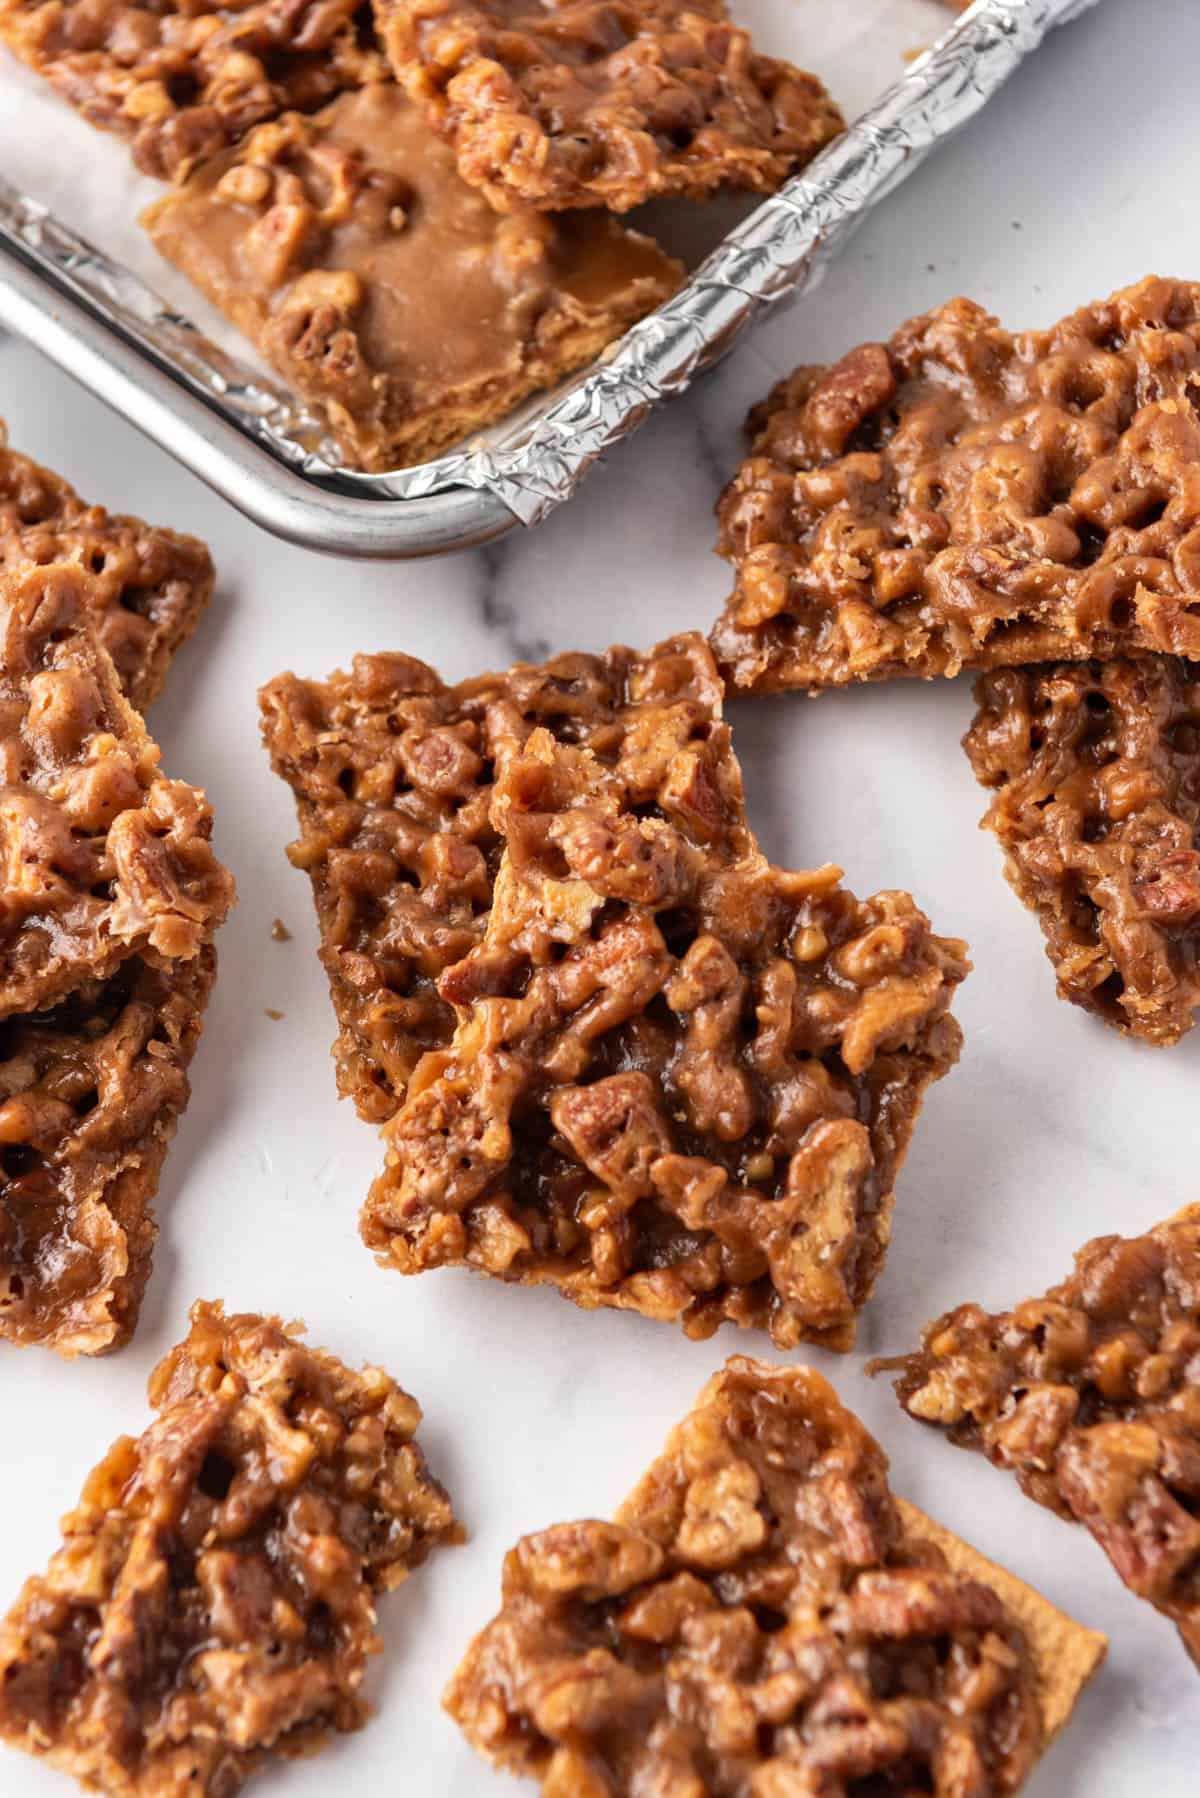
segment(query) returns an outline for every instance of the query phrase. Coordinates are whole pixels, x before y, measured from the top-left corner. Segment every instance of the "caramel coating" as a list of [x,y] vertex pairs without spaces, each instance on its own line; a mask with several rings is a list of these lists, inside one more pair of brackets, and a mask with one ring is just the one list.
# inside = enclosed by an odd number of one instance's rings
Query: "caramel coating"
[[704,1338],[725,1321],[768,1330],[779,1348],[810,1340],[845,1349],[882,1263],[890,1231],[894,1184],[925,1089],[956,1061],[962,1036],[947,1007],[968,966],[963,943],[937,937],[907,893],[887,892],[861,903],[838,885],[839,869],[784,874],[749,847],[718,771],[729,752],[724,726],[685,748],[653,735],[612,765],[539,729],[498,770],[491,810],[506,843],[483,941],[439,979],[438,992],[458,1013],[454,1039],[416,1066],[404,1104],[384,1129],[389,1159],[363,1210],[363,1238],[384,1263],[409,1274],[458,1263],[509,1281],[552,1284],[581,1306],[630,1308]]
[[146,175],[179,182],[206,159],[238,143],[253,127],[290,109],[311,113],[341,92],[384,77],[384,58],[372,41],[362,0],[264,0],[224,6],[197,0],[0,0],[0,40],[48,81],[91,124],[129,139],[135,165]]
[[299,393],[324,413],[348,463],[376,472],[425,460],[508,412],[521,399],[585,363],[674,291],[683,271],[653,243],[600,213],[557,221],[527,211],[502,219],[458,176],[449,148],[433,135],[422,110],[393,85],[378,83],[343,95],[313,119],[292,112],[255,130],[239,149],[207,160],[185,187],[151,207],[143,219],[158,249],[188,276]]
[[841,113],[816,77],[756,51],[747,32],[730,25],[723,0],[555,0],[545,6],[524,0],[374,0],[379,31],[396,74],[453,143],[460,174],[500,210],[602,206],[620,213],[661,194],[705,199],[721,186],[773,191],[843,128]]
[[72,561],[92,575],[86,590],[94,632],[115,665],[126,695],[136,709],[144,711],[157,697],[174,654],[193,631],[213,591],[214,569],[207,547],[196,539],[85,503],[65,480],[6,446],[4,424],[0,420],[0,568],[15,569],[25,562]]
[[86,982],[107,979],[128,957],[140,953],[158,965],[195,958],[233,903],[233,882],[210,848],[211,815],[202,791],[159,774],[158,750],[121,693],[113,664],[92,635],[92,577],[70,562],[0,574],[0,856],[0,1017],[42,1010]]
[[336,1731],[357,1730],[368,1717],[360,1689],[368,1656],[378,1652],[376,1597],[402,1582],[438,1544],[460,1538],[448,1499],[429,1473],[415,1437],[420,1407],[379,1368],[356,1373],[299,1340],[298,1326],[248,1314],[226,1317],[219,1303],[193,1306],[191,1334],[152,1373],[149,1391],[156,1417],[139,1439],[120,1438],[89,1478],[46,1575],[31,1577],[0,1629],[0,1736],[114,1798],[230,1798],[269,1756],[312,1753]]
[[972,1304],[961,1305],[925,1328],[920,1351],[875,1364],[873,1370],[899,1370],[896,1392],[910,1416],[943,1428],[959,1446],[981,1450],[994,1464],[1014,1471],[1023,1490],[1039,1503],[1084,1525],[1101,1545],[1123,1582],[1174,1622],[1192,1659],[1200,1664],[1200,1208],[1193,1205],[1141,1237],[1100,1236],[1077,1253],[1073,1275],[1044,1295],[995,1316]]
[[1177,658],[1147,657],[1138,661],[1053,665],[993,672],[980,678],[976,691],[979,710],[963,743],[977,779],[995,795],[983,821],[1004,846],[1007,877],[1023,903],[1039,917],[1061,995],[1148,1043],[1170,1046],[1192,1028],[1200,996],[1200,855],[1196,848],[1200,814],[1200,669]]
[[189,1095],[188,1070],[217,968],[211,944],[193,960],[164,970],[132,957],[109,980],[74,993],[49,1012],[0,1020],[0,1342],[51,1347],[64,1356],[105,1354],[125,1344],[136,1327],[157,1233],[152,1208],[163,1160]]
[[994,1798],[1017,1791],[1045,1746],[1037,1665],[1020,1623],[993,1588],[952,1568],[934,1542],[906,1529],[888,1485],[886,1456],[819,1375],[807,1368],[773,1368],[736,1356],[709,1383],[613,1521],[561,1524],[522,1539],[504,1560],[502,1610],[473,1642],[444,1700],[474,1746],[503,1769],[537,1776],[548,1798],[611,1798],[638,1791],[743,1798],[846,1798],[865,1791],[879,1797]]
[[1200,373],[1200,284],[1149,278],[1046,329],[1013,336],[977,305],[959,298],[903,326],[887,344],[863,344],[828,370],[799,369],[750,415],[753,449],[719,501],[719,551],[735,564],[737,586],[711,636],[719,663],[739,689],[816,689],[858,681],[1160,651],[1200,658],[1200,425],[1194,405]]
[[[284,674],[262,688],[263,735],[275,768],[296,795],[301,833],[288,855],[312,880],[325,967],[340,1028],[334,1050],[339,1090],[370,1121],[384,1122],[400,1104],[410,1074],[425,1051],[446,1046],[454,1030],[454,1009],[438,995],[437,979],[481,940],[503,842],[489,815],[496,760],[543,726],[562,742],[588,745],[607,764],[655,763],[706,741],[721,723],[722,687],[709,651],[699,635],[685,633],[641,654],[618,646],[599,656],[567,654],[448,686],[429,666],[403,654],[356,656],[351,670],[319,683]],[[738,844],[748,849],[738,773],[723,732],[715,739],[722,759],[715,773]]]

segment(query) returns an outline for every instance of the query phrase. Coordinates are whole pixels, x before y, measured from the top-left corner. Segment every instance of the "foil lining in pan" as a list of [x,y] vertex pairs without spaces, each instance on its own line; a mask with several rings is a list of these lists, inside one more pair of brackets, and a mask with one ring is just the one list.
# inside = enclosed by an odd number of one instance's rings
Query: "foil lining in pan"
[[343,468],[321,422],[282,387],[222,350],[129,271],[59,222],[37,201],[0,179],[0,230],[121,334],[302,477],[345,495],[420,501],[461,488],[490,493],[524,524],[532,525],[569,497],[590,466],[641,422],[654,406],[685,389],[696,374],[724,354],[741,330],[765,308],[811,288],[855,225],[937,144],[971,117],[1053,27],[1086,11],[1097,0],[977,0],[974,7],[803,173],[762,204],[713,251],[671,301],[632,328],[607,355],[552,396],[532,399],[515,415],[458,450],[412,469],[371,476]]

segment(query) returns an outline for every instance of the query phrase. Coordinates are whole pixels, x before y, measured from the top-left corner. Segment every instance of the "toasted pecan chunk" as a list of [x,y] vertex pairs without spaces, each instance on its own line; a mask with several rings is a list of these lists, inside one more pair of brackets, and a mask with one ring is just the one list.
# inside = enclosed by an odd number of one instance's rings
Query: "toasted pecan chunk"
[[0,1019],[0,1342],[51,1347],[64,1356],[104,1354],[125,1344],[136,1327],[157,1233],[152,1209],[163,1161],[189,1094],[187,1068],[198,1041],[216,967],[214,949],[208,944],[195,959],[164,970],[132,957],[107,981],[81,989],[47,1012]]
[[458,1012],[453,1040],[426,1055],[411,1076],[406,1101],[385,1128],[389,1159],[363,1210],[363,1238],[384,1263],[409,1274],[458,1263],[509,1281],[552,1284],[581,1306],[632,1309],[707,1337],[725,1320],[768,1330],[780,1348],[808,1339],[845,1349],[885,1256],[895,1181],[926,1088],[956,1061],[962,1036],[947,1007],[967,968],[963,943],[937,937],[907,893],[887,892],[861,903],[838,884],[839,869],[786,874],[713,828],[694,760],[675,770],[655,799],[624,770],[538,729],[498,772],[491,809],[506,844],[483,942],[441,976],[438,991]]
[[995,1316],[972,1304],[962,1305],[927,1326],[918,1352],[873,1364],[873,1370],[898,1370],[897,1395],[909,1415],[944,1429],[954,1443],[981,1451],[995,1464],[1013,1471],[1027,1496],[1089,1529],[1126,1585],[1173,1621],[1192,1659],[1200,1666],[1200,1206],[1192,1206],[1140,1237],[1099,1236],[1076,1254],[1074,1274],[1044,1295]]
[[521,1539],[504,1561],[501,1611],[473,1642],[446,1692],[445,1703],[476,1749],[505,1770],[537,1776],[547,1797],[614,1798],[653,1792],[759,1798],[908,1798],[919,1791],[943,1798],[996,1798],[1019,1789],[1103,1657],[1105,1643],[891,1495],[885,1454],[819,1375],[805,1367],[777,1368],[736,1356],[711,1381],[614,1519],[558,1525]]
[[817,77],[757,51],[747,32],[730,24],[723,0],[496,0],[374,0],[379,31],[396,74],[453,144],[459,170],[497,209],[603,207],[622,212],[660,194],[705,199],[722,186],[772,192],[844,128],[841,114]]
[[159,751],[121,692],[114,665],[92,634],[92,577],[73,563],[56,563],[0,575],[0,850],[0,1017],[41,1011],[84,983],[107,979],[128,957],[140,954],[161,966],[197,956],[232,904],[233,883],[211,848],[211,814],[202,791],[158,772]]
[[76,562],[94,577],[86,589],[94,632],[113,659],[130,704],[142,711],[157,697],[174,654],[193,631],[214,589],[214,569],[208,550],[198,539],[86,504],[64,479],[8,447],[0,420],[0,568],[15,568],[27,560],[42,564],[64,560]]
[[736,588],[712,635],[718,659],[736,686],[761,691],[822,688],[857,681],[1160,651],[1200,658],[1200,284],[1149,278],[1044,330],[1013,336],[977,305],[960,298],[907,323],[885,344],[863,344],[829,369],[799,369],[750,414],[753,449],[719,501],[719,551],[736,566]]
[[702,637],[685,633],[641,654],[618,646],[599,656],[571,653],[448,686],[428,665],[401,654],[356,656],[351,670],[319,683],[284,674],[262,688],[263,733],[274,766],[296,795],[301,833],[288,855],[311,876],[321,935],[321,951],[340,1028],[334,1051],[339,1089],[368,1120],[382,1122],[396,1111],[413,1068],[427,1050],[446,1046],[454,1030],[454,1010],[437,992],[437,979],[481,940],[502,845],[489,814],[496,760],[542,726],[564,743],[588,745],[606,765],[618,766],[643,803],[685,804],[689,778],[717,829],[744,850],[750,846],[737,767],[721,717],[723,687]]
[[193,0],[0,0],[0,40],[48,81],[90,124],[129,139],[134,162],[143,173],[166,180],[183,180],[198,163],[238,143],[255,126],[291,109],[311,113],[344,91],[383,78],[386,61],[373,41],[368,8],[356,0]]
[[1200,667],[1175,657],[1148,657],[1134,661],[1068,663],[990,672],[975,688],[979,711],[963,742],[976,777],[995,794],[983,821],[1004,848],[1007,878],[1022,901],[1040,920],[1061,996],[1153,1045],[1171,1045],[1192,1028],[1200,991]]
[[382,1648],[375,1629],[377,1596],[401,1583],[439,1544],[460,1539],[450,1505],[415,1440],[421,1408],[378,1367],[354,1372],[300,1340],[297,1326],[249,1314],[226,1317],[220,1304],[198,1303],[191,1312],[191,1333],[151,1374],[149,1392],[156,1417],[139,1439],[120,1438],[89,1478],[46,1575],[31,1577],[0,1629],[0,1737],[115,1798],[230,1798],[270,1755],[296,1756],[320,1748],[333,1732],[360,1728],[369,1713],[360,1691],[367,1658]]
[[599,213],[556,222],[530,211],[502,219],[458,176],[450,149],[434,136],[419,107],[392,84],[377,84],[343,96],[313,119],[292,112],[254,132],[242,148],[203,163],[185,187],[154,205],[143,219],[156,245],[237,325],[296,391],[323,411],[347,461],[372,471],[420,462],[506,414],[519,400],[581,366],[674,291],[683,271],[652,242]]

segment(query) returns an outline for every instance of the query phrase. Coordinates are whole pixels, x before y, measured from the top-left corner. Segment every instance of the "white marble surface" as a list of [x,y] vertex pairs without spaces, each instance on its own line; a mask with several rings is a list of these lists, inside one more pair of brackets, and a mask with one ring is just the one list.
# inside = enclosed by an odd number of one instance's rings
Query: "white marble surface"
[[[1200,15],[1194,0],[1105,0],[1097,13],[1053,40],[976,124],[915,176],[863,230],[815,297],[764,325],[721,370],[629,444],[542,530],[477,555],[393,570],[340,564],[273,544],[21,345],[0,345],[0,405],[16,442],[67,472],[91,496],[204,534],[220,558],[221,594],[197,641],[182,655],[155,720],[169,768],[207,783],[242,901],[222,940],[222,975],[195,1070],[195,1095],[164,1177],[157,1267],[136,1343],[111,1361],[67,1366],[34,1353],[3,1355],[0,1598],[45,1561],[84,1473],[116,1434],[142,1425],[145,1377],[199,1295],[306,1316],[314,1336],[349,1358],[382,1360],[421,1398],[425,1442],[473,1534],[469,1547],[443,1555],[383,1607],[387,1655],[372,1674],[378,1721],[322,1759],[265,1775],[254,1789],[296,1797],[403,1790],[459,1798],[508,1789],[473,1759],[436,1703],[467,1635],[492,1612],[502,1552],[522,1530],[611,1508],[712,1369],[732,1350],[765,1347],[727,1334],[700,1346],[637,1319],[579,1314],[556,1299],[446,1273],[406,1282],[377,1270],[356,1239],[355,1213],[379,1158],[373,1134],[336,1100],[325,1048],[333,1032],[306,884],[283,860],[293,814],[257,743],[254,689],[283,665],[324,673],[360,648],[403,647],[458,675],[526,653],[657,637],[714,616],[728,577],[710,551],[712,501],[738,453],[738,423],[748,403],[794,362],[821,360],[959,289],[1018,323],[1039,323],[1150,270],[1193,275],[1200,269],[1195,101]],[[967,1296],[1002,1305],[1059,1278],[1080,1241],[1101,1230],[1136,1231],[1195,1197],[1200,1033],[1166,1055],[1125,1043],[1056,1001],[1036,926],[1005,889],[994,844],[974,828],[983,804],[956,743],[969,715],[969,689],[959,681],[733,707],[755,822],[770,853],[797,866],[836,857],[855,887],[910,886],[942,929],[969,937],[977,964],[959,1005],[968,1040],[961,1068],[932,1095],[901,1181],[893,1253],[854,1356],[816,1358],[889,1449],[897,1487],[1113,1639],[1109,1663],[1028,1791],[1036,1798],[1184,1798],[1198,1789],[1200,1687],[1170,1627],[1125,1593],[1087,1537],[1028,1505],[1010,1480],[900,1417],[886,1385],[862,1378],[864,1355],[911,1345],[922,1319]],[[64,1782],[12,1755],[0,1764],[3,1798],[52,1798]],[[295,932],[290,944],[269,940],[276,914]]]

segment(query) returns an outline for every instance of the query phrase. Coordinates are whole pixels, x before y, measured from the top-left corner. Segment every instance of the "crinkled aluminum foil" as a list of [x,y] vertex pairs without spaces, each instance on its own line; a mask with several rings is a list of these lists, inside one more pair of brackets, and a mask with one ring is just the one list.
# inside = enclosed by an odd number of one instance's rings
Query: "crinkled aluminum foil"
[[761,309],[811,288],[857,222],[939,142],[970,118],[1052,28],[1086,11],[1097,0],[978,0],[974,8],[818,159],[730,233],[671,301],[631,329],[611,352],[548,399],[539,395],[501,425],[472,439],[470,446],[413,469],[374,477],[343,468],[319,421],[282,388],[220,349],[127,270],[54,219],[44,206],[0,180],[0,224],[29,254],[192,388],[296,471],[342,493],[419,500],[457,487],[491,491],[525,524],[534,524],[570,495],[588,468],[663,400],[684,390],[699,371],[719,358]]

